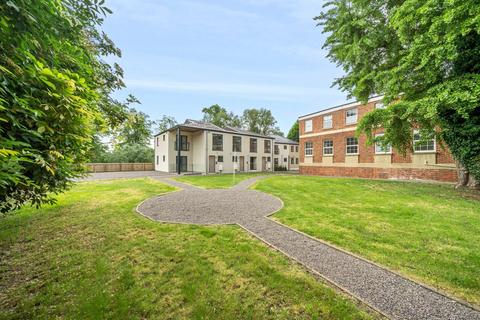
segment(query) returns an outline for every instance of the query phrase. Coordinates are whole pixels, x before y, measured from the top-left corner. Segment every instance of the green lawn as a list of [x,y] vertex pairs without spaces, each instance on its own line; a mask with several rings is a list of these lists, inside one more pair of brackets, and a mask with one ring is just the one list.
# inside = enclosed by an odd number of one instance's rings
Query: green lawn
[[285,202],[285,207],[274,215],[274,219],[313,236],[327,241],[415,279],[438,288],[475,304],[480,305],[480,194],[456,192],[450,185],[403,182],[298,176],[280,177],[273,176],[257,183],[255,188],[280,197]]
[[182,176],[175,179],[181,182],[187,183],[201,187],[209,189],[216,189],[229,188],[242,181],[260,175],[264,176],[269,174],[262,171],[262,173],[243,173],[232,175],[234,174],[221,174],[201,176],[197,175],[187,176]]
[[[414,279],[430,285],[475,304],[480,305],[480,193],[457,192],[449,185],[408,182],[299,176],[270,176],[264,180],[260,180],[254,188],[277,196],[284,201],[285,207],[273,216],[273,218],[296,229],[355,253]],[[200,186],[211,187],[223,184],[224,177],[220,176],[190,177],[189,182]]]
[[297,265],[235,226],[210,227],[164,224],[151,221],[137,214],[134,209],[141,200],[174,189],[151,179],[137,179],[82,183],[60,197],[58,204],[40,209],[27,208],[14,215],[0,220],[0,319],[98,319],[102,318],[119,319],[290,319],[295,318],[314,319],[363,319],[371,317],[348,300],[316,280]]

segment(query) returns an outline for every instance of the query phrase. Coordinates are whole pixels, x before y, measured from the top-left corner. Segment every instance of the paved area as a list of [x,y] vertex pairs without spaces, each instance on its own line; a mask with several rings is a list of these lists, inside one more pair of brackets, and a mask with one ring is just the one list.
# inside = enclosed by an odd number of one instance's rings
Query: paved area
[[231,189],[213,190],[201,189],[172,180],[167,177],[158,176],[154,178],[184,189],[178,192],[170,193],[149,199],[140,204],[137,209],[141,214],[158,221],[175,223],[210,224],[237,224],[264,242],[304,265],[312,271],[388,317],[395,319],[480,319],[480,312],[466,305],[387,270],[370,262],[352,255],[323,242],[271,220],[268,216],[280,209],[283,205],[280,199],[264,193],[248,189],[259,177],[246,180]]

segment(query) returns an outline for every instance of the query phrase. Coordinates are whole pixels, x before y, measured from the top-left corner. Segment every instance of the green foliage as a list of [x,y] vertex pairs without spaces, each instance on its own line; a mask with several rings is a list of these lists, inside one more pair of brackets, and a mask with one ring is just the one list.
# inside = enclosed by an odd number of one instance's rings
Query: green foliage
[[154,124],[156,128],[156,133],[162,132],[178,124],[178,123],[174,117],[163,115],[163,117],[159,120],[155,121]]
[[324,47],[328,49],[330,59],[343,67],[346,74],[335,82],[343,90],[363,101],[373,94],[385,93],[384,102],[390,106],[385,110],[377,110],[365,116],[360,123],[358,133],[366,132],[370,143],[374,141],[372,133],[380,126],[386,128],[383,142],[390,143],[397,149],[405,151],[411,148],[412,128],[421,127],[424,132],[438,130],[437,138],[445,142],[456,159],[479,180],[480,132],[478,128],[480,107],[480,7],[477,0],[406,0],[402,1],[382,0],[369,1],[357,0],[332,0],[327,5],[328,9],[317,18],[328,35]]
[[103,6],[103,1],[71,0],[10,0],[0,2],[0,173],[0,212],[8,211],[16,208],[28,201],[36,205],[53,201],[49,195],[60,192],[69,186],[70,180],[82,174],[83,170],[82,164],[88,159],[94,133],[109,126],[115,127],[124,120],[126,105],[110,98],[110,93],[125,86],[122,80],[123,72],[119,66],[106,64],[100,57],[108,55],[120,55],[120,51],[99,28],[110,9]]
[[235,115],[233,112],[229,112],[224,108],[216,104],[210,107],[201,109],[204,115],[203,120],[214,124],[220,127],[224,127],[228,126],[232,127],[241,128],[260,134],[268,135],[273,134],[281,136],[284,136],[283,132],[276,125],[277,122],[272,114],[270,110],[264,108],[256,109],[255,108],[249,109],[245,109],[242,116]]
[[148,115],[143,112],[132,109],[134,108],[130,109],[124,122],[117,128],[111,133],[116,144],[122,145],[127,144],[135,144],[144,145],[148,144],[152,134],[151,128],[154,122],[150,120]]
[[297,120],[292,126],[287,135],[287,138],[294,141],[299,141],[299,124]]
[[256,109],[253,108],[244,110],[243,115],[243,121],[246,129],[253,132],[266,135],[273,134],[282,136],[285,135],[281,131],[276,125],[277,122],[270,110],[264,108]]
[[97,163],[149,163],[153,162],[154,158],[154,149],[144,144],[123,144],[118,146],[112,151],[101,150],[97,153],[91,158],[90,162]]
[[211,123],[220,127],[230,126],[233,127],[241,127],[242,123],[241,118],[236,115],[232,112],[228,112],[225,108],[222,107],[217,104],[202,109],[203,116],[203,120],[207,122]]

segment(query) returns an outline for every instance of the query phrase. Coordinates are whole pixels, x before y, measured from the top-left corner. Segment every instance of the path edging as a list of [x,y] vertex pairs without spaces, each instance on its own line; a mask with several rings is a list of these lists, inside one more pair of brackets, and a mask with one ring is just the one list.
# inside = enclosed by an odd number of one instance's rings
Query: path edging
[[[302,266],[307,269],[307,271],[323,279],[331,286],[338,289],[347,294],[351,298],[363,304],[368,308],[385,317],[389,319],[393,317],[369,304],[369,303],[357,296],[347,289],[343,287],[328,277],[313,269],[308,266],[302,262],[298,259],[292,256],[276,246],[267,241],[260,236],[254,233],[242,225],[237,225],[246,231],[251,235],[256,238],[260,240],[268,246],[281,253],[290,259],[294,261]],[[269,219],[271,222],[276,222],[270,219]]]
[[[277,213],[285,207],[284,200],[275,195],[256,189],[257,183],[268,176],[256,176],[251,178],[253,183],[247,185],[245,189],[266,194],[279,200],[282,206],[277,210],[262,217],[268,221],[276,224],[291,231],[299,234],[328,247],[390,273],[400,278],[440,296],[442,296],[474,311],[479,312],[480,307],[463,300],[441,290],[413,279],[396,271],[341,248],[325,240],[316,238],[302,231],[295,229],[276,220],[274,220],[272,216]],[[305,267],[307,271],[323,279],[332,286],[346,293],[350,297],[359,302],[365,305],[370,309],[381,315],[390,318],[394,316],[380,310],[337,283],[328,277],[313,269],[302,262],[248,229],[239,223],[203,223],[198,225],[212,226],[217,225],[236,225],[263,242],[275,250],[283,254],[290,259]],[[192,223],[184,222],[176,222],[157,220],[142,213],[139,208],[145,201],[171,193],[184,191],[184,188],[169,183],[170,181],[182,184],[203,190],[214,190],[219,188],[208,189],[180,181],[172,177],[161,179],[151,177],[147,177],[151,179],[159,181],[174,187],[174,190],[146,199],[139,203],[135,210],[138,213],[152,221],[168,224],[177,224],[192,225]],[[226,190],[231,189],[246,180],[243,180],[229,188],[223,188],[219,190]]]
[[[429,285],[410,278],[409,276],[403,275],[397,271],[391,269],[385,266],[379,264],[375,262],[339,247],[325,240],[317,238],[302,231],[291,227],[283,223],[273,219],[272,216],[282,210],[284,206],[283,200],[279,198],[282,202],[283,207],[280,209],[264,217],[265,218],[286,228],[292,231],[297,232],[313,240],[321,243],[343,253],[354,257],[358,259],[392,273],[398,276],[414,283],[428,290],[437,294],[442,295],[456,302],[474,310],[480,312],[480,306],[475,305],[454,296],[449,293],[442,290]],[[273,195],[274,196],[278,198],[277,196]]]

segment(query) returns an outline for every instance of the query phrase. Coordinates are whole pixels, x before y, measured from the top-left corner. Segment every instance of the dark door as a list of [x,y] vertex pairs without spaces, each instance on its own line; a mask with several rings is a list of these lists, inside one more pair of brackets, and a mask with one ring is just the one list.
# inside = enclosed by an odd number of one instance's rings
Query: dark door
[[257,170],[257,158],[255,157],[250,157],[250,170],[254,171]]
[[244,156],[240,156],[239,159],[239,164],[240,164],[239,168],[241,168],[238,170],[242,172],[245,171],[245,163]]
[[215,173],[215,156],[209,156],[209,173]]
[[[180,171],[182,172],[186,172],[187,170],[187,156],[180,156]],[[176,171],[178,171],[178,155],[176,158]]]

